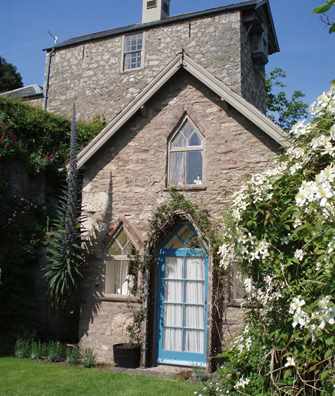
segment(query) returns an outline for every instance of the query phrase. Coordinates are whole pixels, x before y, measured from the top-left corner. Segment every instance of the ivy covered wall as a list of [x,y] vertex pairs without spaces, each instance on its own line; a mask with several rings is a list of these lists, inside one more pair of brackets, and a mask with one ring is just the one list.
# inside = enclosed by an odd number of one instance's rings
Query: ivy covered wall
[[[8,353],[18,335],[32,335],[37,334],[42,337],[60,337],[69,339],[73,336],[67,332],[61,333],[54,331],[59,325],[59,317],[50,311],[47,298],[47,290],[41,270],[44,260],[44,252],[46,233],[54,215],[56,200],[65,181],[65,167],[68,154],[71,128],[70,121],[35,108],[21,102],[0,98],[0,269],[0,340],[0,353]],[[104,120],[97,119],[89,123],[78,123],[79,144],[84,145],[104,127]],[[71,316],[67,322],[71,323]]]

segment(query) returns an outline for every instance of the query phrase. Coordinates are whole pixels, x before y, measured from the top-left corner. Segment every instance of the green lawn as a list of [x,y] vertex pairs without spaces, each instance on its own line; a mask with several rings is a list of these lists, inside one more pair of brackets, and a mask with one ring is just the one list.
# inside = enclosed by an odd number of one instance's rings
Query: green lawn
[[106,370],[90,369],[71,367],[55,364],[49,364],[42,362],[35,362],[28,360],[21,360],[13,358],[0,358],[0,396],[52,396],[56,395],[105,396],[109,395],[124,396],[138,395],[139,396],[179,396],[191,396],[200,387],[175,380],[164,379],[148,376],[123,374],[110,372]]

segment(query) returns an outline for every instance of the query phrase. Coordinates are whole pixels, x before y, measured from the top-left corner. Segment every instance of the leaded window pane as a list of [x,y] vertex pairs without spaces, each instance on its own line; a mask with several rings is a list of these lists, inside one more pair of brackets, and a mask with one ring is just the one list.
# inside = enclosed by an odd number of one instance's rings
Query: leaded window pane
[[111,260],[106,262],[105,287],[105,294],[125,295],[125,296],[130,294],[130,286],[131,288],[130,282],[131,278],[128,274],[128,270],[129,262],[122,260]]
[[169,183],[171,185],[177,186],[190,185],[203,185],[203,143],[201,135],[189,120],[186,120],[182,125],[170,144]]
[[129,273],[130,269],[130,262],[135,251],[134,247],[123,228],[117,233],[107,251],[107,256],[105,262],[105,293],[108,294],[128,296],[131,295],[134,290],[135,283],[137,278],[137,274],[134,275]]
[[177,186],[180,185],[184,185],[185,183],[185,153],[183,152],[172,152],[170,158],[170,183]]
[[203,174],[202,176],[203,168],[203,163],[202,152],[200,151],[188,151],[186,157],[186,167],[187,171],[186,178],[186,184],[191,185],[200,185],[202,184]]
[[189,140],[189,146],[201,146],[201,140],[198,134],[197,133],[193,133]]

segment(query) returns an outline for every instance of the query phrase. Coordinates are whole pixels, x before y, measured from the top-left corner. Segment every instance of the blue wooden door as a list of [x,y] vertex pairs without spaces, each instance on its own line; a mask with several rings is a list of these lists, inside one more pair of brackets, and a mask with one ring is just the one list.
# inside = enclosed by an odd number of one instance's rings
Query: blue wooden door
[[208,279],[208,258],[202,249],[161,249],[160,258],[159,307],[159,321],[158,326],[159,330],[158,349],[158,363],[191,366],[206,366],[207,358],[207,338],[208,332],[207,301]]

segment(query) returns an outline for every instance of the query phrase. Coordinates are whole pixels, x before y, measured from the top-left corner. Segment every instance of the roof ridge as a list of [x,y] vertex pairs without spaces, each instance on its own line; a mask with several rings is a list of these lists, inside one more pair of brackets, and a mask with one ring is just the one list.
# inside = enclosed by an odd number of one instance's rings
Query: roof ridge
[[45,48],[44,50],[48,50],[67,47],[92,40],[105,38],[106,37],[115,36],[124,33],[138,30],[151,28],[162,25],[180,21],[227,11],[255,6],[263,2],[264,4],[268,2],[264,0],[245,0],[241,1],[203,10],[178,14],[174,16],[171,16],[161,20],[147,23],[137,23],[96,32],[77,36],[63,41],[52,47]]

